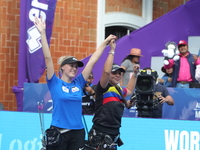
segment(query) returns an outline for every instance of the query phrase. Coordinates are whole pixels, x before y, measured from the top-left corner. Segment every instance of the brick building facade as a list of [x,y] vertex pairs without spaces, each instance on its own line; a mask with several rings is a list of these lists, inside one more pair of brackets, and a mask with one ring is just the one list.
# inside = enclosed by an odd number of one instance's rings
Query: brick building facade
[[[142,5],[148,1],[152,1],[152,21],[175,8],[183,4],[188,0],[184,0],[140,0],[85,0],[58,0],[57,3],[53,31],[51,42],[51,49],[53,60],[55,64],[55,69],[57,72],[58,68],[57,61],[58,57],[65,55],[71,55],[77,57],[78,59],[82,59],[88,56],[93,53],[98,45],[97,38],[98,34],[98,11],[101,10],[101,6],[99,6],[99,3],[103,4],[105,8],[105,14],[112,12],[118,12],[123,13],[130,14],[141,17],[144,11]],[[5,110],[16,111],[17,107],[15,95],[12,90],[13,86],[17,86],[18,82],[18,56],[19,44],[20,12],[20,0],[1,0],[0,3],[0,48],[0,101],[4,106]],[[45,82],[45,75],[43,75],[40,80],[41,84]],[[104,30],[106,27],[99,26]],[[101,42],[104,37],[102,35]]]

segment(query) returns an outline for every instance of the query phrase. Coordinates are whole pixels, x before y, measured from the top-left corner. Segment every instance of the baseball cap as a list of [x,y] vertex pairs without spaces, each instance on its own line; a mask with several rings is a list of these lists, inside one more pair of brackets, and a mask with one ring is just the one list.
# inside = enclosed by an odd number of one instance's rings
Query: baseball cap
[[83,62],[79,61],[74,57],[71,57],[66,59],[62,62],[61,67],[66,64],[77,63],[78,65],[78,67],[83,67],[84,66]]
[[184,40],[180,40],[178,44],[178,46],[183,45],[188,45],[188,43]]
[[111,72],[116,72],[114,71],[120,70],[121,72],[125,72],[125,70],[115,63],[113,63]]

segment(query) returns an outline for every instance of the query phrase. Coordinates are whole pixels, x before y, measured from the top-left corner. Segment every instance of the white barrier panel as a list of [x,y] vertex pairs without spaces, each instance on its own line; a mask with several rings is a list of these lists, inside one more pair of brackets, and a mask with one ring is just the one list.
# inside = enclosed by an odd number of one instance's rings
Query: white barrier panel
[[[118,150],[200,150],[200,121],[176,120],[141,118],[125,118],[125,116],[122,120],[121,137],[124,143]],[[41,146],[41,131],[40,127],[39,116],[37,113],[15,112],[0,111],[0,150],[40,150]],[[49,128],[51,118],[51,114],[44,114],[45,122],[45,128]],[[93,122],[91,122],[93,116],[84,116],[87,124],[89,130]]]

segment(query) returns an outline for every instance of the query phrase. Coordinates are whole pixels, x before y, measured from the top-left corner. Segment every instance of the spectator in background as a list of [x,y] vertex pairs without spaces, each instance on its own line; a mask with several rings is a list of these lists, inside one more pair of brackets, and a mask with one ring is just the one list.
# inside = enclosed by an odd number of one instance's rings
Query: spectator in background
[[193,82],[195,83],[198,81],[195,79],[195,75],[196,65],[199,65],[200,63],[200,59],[195,55],[191,54],[188,50],[188,44],[186,41],[182,40],[180,40],[178,44],[178,48],[180,53],[180,59],[176,61],[173,61],[173,60],[168,64],[170,65],[165,65],[166,70],[167,69],[171,67],[172,64],[173,66],[173,75],[172,82],[171,86],[173,87],[182,88],[189,88],[189,83]]
[[[196,68],[195,74],[195,78],[200,84],[200,65],[197,65]],[[199,49],[198,58],[200,57],[200,51]]]
[[92,115],[94,114],[95,102],[95,86],[97,86],[92,84],[92,83],[94,79],[93,72],[91,72],[89,78],[88,77],[87,82],[83,90],[82,103],[83,114]]
[[195,73],[195,78],[200,84],[200,65],[197,65]]
[[140,59],[141,55],[142,57],[141,52],[141,50],[137,48],[133,48],[130,50],[130,54],[124,58],[124,59],[121,64],[121,66],[125,71],[125,72],[122,77],[122,81],[121,79],[120,84],[122,86],[126,86],[128,83],[132,75],[133,71],[133,65],[137,64],[138,66]]
[[165,73],[162,78],[160,78],[158,79],[158,83],[165,86],[166,87],[171,87],[172,77],[173,69],[173,65],[167,69],[166,69],[164,65],[161,69],[161,70],[164,74]]

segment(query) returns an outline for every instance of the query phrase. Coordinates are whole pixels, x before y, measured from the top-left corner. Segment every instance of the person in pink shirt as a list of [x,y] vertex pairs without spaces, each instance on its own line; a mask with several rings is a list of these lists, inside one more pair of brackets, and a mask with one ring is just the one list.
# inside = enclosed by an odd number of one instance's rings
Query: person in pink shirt
[[188,43],[184,40],[180,40],[178,44],[178,48],[180,53],[180,59],[176,61],[170,61],[169,65],[165,65],[165,67],[166,69],[173,65],[173,75],[171,87],[184,88],[189,88],[189,84],[198,82],[195,78],[195,74],[196,66],[200,64],[200,60],[197,56],[197,55],[192,54],[187,50],[189,50],[188,45]]

